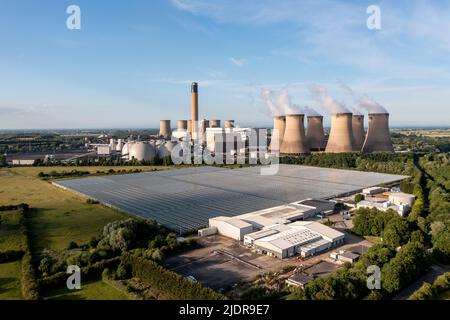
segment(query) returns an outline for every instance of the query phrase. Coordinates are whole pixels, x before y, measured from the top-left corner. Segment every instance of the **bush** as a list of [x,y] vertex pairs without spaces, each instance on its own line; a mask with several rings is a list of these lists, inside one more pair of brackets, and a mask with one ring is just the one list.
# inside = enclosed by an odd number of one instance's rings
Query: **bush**
[[357,194],[356,196],[355,194],[354,201],[357,203],[364,200],[365,198],[366,197],[362,194]]
[[75,249],[79,247],[77,243],[73,241],[71,241],[68,246],[67,249],[70,250]]

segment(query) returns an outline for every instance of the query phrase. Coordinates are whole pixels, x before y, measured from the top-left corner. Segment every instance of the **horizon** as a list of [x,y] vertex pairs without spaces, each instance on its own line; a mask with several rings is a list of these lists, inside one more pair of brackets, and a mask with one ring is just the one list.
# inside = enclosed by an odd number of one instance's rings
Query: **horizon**
[[390,128],[426,128],[449,127],[450,121],[442,116],[448,113],[450,70],[450,2],[400,1],[379,3],[381,15],[381,30],[369,30],[366,24],[371,1],[351,1],[343,3],[321,0],[312,2],[284,1],[245,1],[157,0],[150,2],[135,0],[126,4],[81,0],[74,2],[81,9],[81,30],[70,30],[66,27],[68,2],[56,3],[51,0],[4,2],[0,14],[0,38],[6,45],[0,53],[0,130],[118,130],[158,128],[159,119],[171,119],[173,125],[180,119],[190,119],[190,82],[199,82],[199,118],[235,119],[238,126],[272,127],[272,112],[263,90],[268,90],[279,110],[312,108],[324,116],[324,126],[330,126],[329,105],[362,111],[359,99],[364,98],[390,111]]

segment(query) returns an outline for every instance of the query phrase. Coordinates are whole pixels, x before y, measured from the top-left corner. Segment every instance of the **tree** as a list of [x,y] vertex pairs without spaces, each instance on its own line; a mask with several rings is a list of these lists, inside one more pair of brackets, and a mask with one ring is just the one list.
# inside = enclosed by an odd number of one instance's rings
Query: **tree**
[[364,200],[365,198],[366,197],[362,194],[357,194],[356,196],[355,194],[354,201],[357,203]]
[[393,247],[397,247],[402,245],[408,242],[410,238],[411,234],[411,229],[409,223],[404,219],[398,216],[390,220],[383,232],[383,239],[386,244]]

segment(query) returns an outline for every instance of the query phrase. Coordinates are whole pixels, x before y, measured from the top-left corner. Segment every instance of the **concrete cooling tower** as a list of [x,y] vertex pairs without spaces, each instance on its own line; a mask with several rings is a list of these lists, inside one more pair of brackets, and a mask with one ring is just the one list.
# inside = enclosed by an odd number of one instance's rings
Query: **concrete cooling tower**
[[193,123],[192,120],[188,120],[187,123],[187,131],[191,133],[192,133],[193,129],[192,124]]
[[206,133],[206,128],[210,127],[209,126],[209,120],[204,119],[200,121],[200,132],[204,133],[205,131]]
[[351,152],[355,150],[355,146],[352,129],[352,113],[338,113],[332,115],[331,124],[331,128],[327,145],[325,151],[331,153],[336,153]]
[[369,153],[367,152],[395,152],[390,138],[389,127],[389,113],[380,113],[378,114],[369,114],[368,129],[365,141],[361,152]]
[[171,129],[170,120],[160,120],[160,127],[159,136],[166,138],[170,138],[171,134]]
[[234,120],[225,120],[224,124],[224,128],[234,128]]
[[308,147],[312,150],[316,151],[320,151],[325,149],[325,139],[323,125],[323,116],[307,116],[307,122],[306,139]]
[[[278,116],[274,117],[274,124],[273,128],[276,129],[278,129],[278,150],[280,150],[283,141],[283,137],[285,132],[286,121],[286,117],[284,116]],[[270,148],[272,150],[272,140]],[[275,138],[273,136],[273,131],[272,133],[272,139]]]
[[352,131],[354,139],[355,147],[354,151],[356,151],[360,152],[363,146],[365,138],[364,125],[364,115],[353,115],[352,118]]
[[187,129],[187,120],[178,120],[178,130],[181,131],[186,131]]
[[280,153],[285,154],[297,155],[302,154],[309,154],[309,148],[307,147],[306,140],[304,124],[304,114],[292,114],[290,115],[286,115],[286,120],[285,131],[283,137],[283,141],[280,149]]
[[221,121],[219,120],[210,120],[210,127],[213,128],[220,128],[221,126]]
[[172,150],[174,149],[177,144],[177,143],[172,141],[169,141],[162,143],[158,148],[157,154],[159,158],[161,158],[170,157],[171,155]]
[[155,147],[152,144],[144,142],[134,142],[128,144],[128,148],[129,154],[128,159],[130,160],[134,159],[140,161],[149,161],[154,159],[156,155]]

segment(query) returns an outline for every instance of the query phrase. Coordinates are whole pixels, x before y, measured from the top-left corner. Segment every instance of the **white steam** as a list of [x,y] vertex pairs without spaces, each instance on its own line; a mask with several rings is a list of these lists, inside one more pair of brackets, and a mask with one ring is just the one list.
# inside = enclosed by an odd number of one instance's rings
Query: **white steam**
[[350,94],[357,105],[359,109],[358,111],[356,108],[352,108],[354,114],[361,114],[361,110],[367,111],[369,113],[388,113],[388,111],[381,105],[366,95],[360,95],[356,94],[354,90],[349,86],[341,81],[339,81],[339,85],[346,91]]
[[322,85],[309,85],[309,90],[314,100],[316,100],[321,106],[326,111],[330,114],[343,113],[347,113],[351,112],[344,104],[339,102],[335,100],[330,96],[328,95],[327,88]]
[[278,116],[292,114],[320,115],[318,112],[308,106],[302,107],[300,105],[292,103],[292,98],[289,94],[288,88],[286,87],[277,92],[270,89],[265,88],[261,89],[261,97],[262,97],[273,116]]

